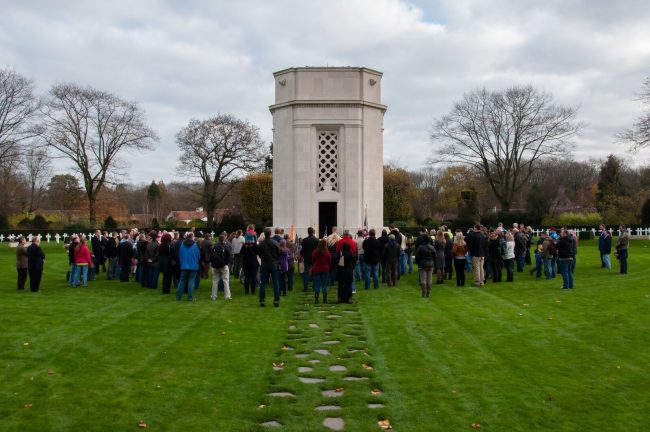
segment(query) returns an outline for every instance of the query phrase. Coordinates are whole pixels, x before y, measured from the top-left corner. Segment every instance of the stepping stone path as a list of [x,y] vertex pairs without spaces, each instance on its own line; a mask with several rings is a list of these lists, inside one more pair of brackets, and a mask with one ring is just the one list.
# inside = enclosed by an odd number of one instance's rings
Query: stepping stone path
[[339,431],[345,430],[344,429],[344,420],[341,418],[332,418],[328,417],[323,421],[323,425],[332,430]]
[[275,397],[292,398],[296,396],[292,393],[288,392],[276,392],[272,393],[267,394],[272,397]]
[[331,411],[340,410],[341,408],[340,406],[336,405],[320,405],[322,406],[318,406],[314,409],[317,411]]
[[325,379],[321,378],[315,378],[303,377],[299,377],[299,380],[303,383],[309,384],[313,384],[320,383],[325,381]]
[[[368,347],[362,318],[356,305],[314,304],[312,293],[293,293],[301,297],[289,322],[286,339],[279,354],[275,351],[274,364],[283,363],[282,372],[269,373],[270,382],[267,395],[258,403],[260,408],[272,405],[274,413],[281,413],[270,418],[271,411],[260,410],[257,422],[262,428],[296,428],[292,423],[296,413],[311,411],[315,417],[314,423],[307,430],[320,430],[324,427],[329,430],[346,431],[346,420],[365,417],[369,429],[377,428],[376,417],[367,410],[386,409],[386,399],[374,379],[380,372],[364,366],[373,364],[372,347]],[[347,406],[348,401],[371,397],[364,405]],[[356,370],[360,364],[367,370],[346,375],[350,369]],[[337,417],[324,417],[329,412],[336,412]],[[333,398],[339,398],[340,402],[334,402]]]

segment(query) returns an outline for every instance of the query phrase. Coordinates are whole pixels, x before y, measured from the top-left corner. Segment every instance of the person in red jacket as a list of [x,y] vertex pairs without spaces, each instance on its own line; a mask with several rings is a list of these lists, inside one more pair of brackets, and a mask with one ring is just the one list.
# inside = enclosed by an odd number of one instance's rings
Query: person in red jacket
[[312,253],[312,265],[311,270],[314,282],[315,303],[319,303],[319,294],[322,288],[323,296],[323,303],[327,303],[328,279],[331,262],[331,255],[327,247],[327,242],[325,239],[321,239],[316,248]]
[[337,242],[336,247],[336,252],[340,257],[344,244],[349,244],[351,253],[356,256],[357,252],[357,245],[355,241],[350,234],[349,230],[345,229],[344,232],[343,237]]
[[75,268],[75,273],[72,278],[73,282],[72,286],[75,287],[79,286],[80,282],[84,288],[87,288],[87,281],[89,268],[92,262],[91,257],[86,238],[82,237],[74,252]]

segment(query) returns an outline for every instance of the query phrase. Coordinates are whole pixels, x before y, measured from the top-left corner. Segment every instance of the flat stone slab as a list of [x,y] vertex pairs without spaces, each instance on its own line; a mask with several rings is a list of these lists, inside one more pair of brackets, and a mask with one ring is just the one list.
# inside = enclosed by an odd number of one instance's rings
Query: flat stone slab
[[366,377],[348,376],[343,379],[346,381],[360,381],[367,380],[370,378]]
[[345,391],[338,392],[335,390],[323,390],[321,393],[323,397],[339,397],[343,396],[344,392]]
[[344,430],[344,420],[341,418],[331,418],[329,417],[324,420],[323,421],[323,425],[331,430],[340,431]]
[[289,330],[295,330],[298,328],[294,325],[290,325],[289,328]]
[[334,345],[340,343],[340,341],[336,340],[329,340],[321,342],[323,343],[321,344],[325,345]]
[[310,328],[314,328],[315,329],[320,328],[320,326],[318,324],[314,323],[310,323],[309,326]]
[[320,363],[320,360],[316,359],[312,359],[308,361],[308,362],[312,364],[316,364]]
[[333,411],[342,409],[340,406],[336,405],[320,405],[322,406],[318,406],[314,409],[317,411]]
[[344,313],[353,314],[357,313],[357,311],[351,310],[343,310],[342,312]]
[[325,349],[315,349],[314,352],[315,352],[322,355],[329,355],[331,354],[329,350]]
[[335,314],[329,314],[331,315],[327,315],[326,318],[331,319],[341,318],[343,316]]
[[296,354],[295,357],[300,359],[305,358],[309,356],[309,354],[303,353],[299,353],[301,354]]
[[299,377],[299,379],[302,383],[311,384],[321,383],[325,381],[325,379],[319,378],[313,378],[303,377]]
[[314,371],[312,367],[306,367],[302,366],[304,367],[298,367],[298,372],[301,373],[306,373]]
[[288,392],[275,392],[267,394],[272,397],[277,397],[292,398],[296,396],[292,393]]
[[369,403],[367,408],[374,409],[384,408],[384,404],[376,403]]
[[269,428],[277,428],[282,426],[283,425],[276,421],[266,421],[268,422],[261,423],[261,426]]
[[329,370],[333,372],[342,372],[347,371],[347,368],[345,366],[341,365],[333,365],[331,366],[330,366]]

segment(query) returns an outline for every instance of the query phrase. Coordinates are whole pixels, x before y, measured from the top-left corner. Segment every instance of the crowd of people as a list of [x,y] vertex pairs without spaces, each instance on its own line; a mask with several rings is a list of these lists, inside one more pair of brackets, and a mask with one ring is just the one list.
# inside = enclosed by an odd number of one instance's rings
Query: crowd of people
[[[417,264],[422,298],[430,297],[434,274],[437,284],[443,284],[455,276],[456,287],[466,286],[466,274],[473,274],[473,285],[480,287],[489,282],[514,281],[515,272],[523,274],[525,265],[530,265],[530,275],[552,279],[559,273],[562,277],[562,289],[573,289],[579,239],[573,230],[551,228],[534,240],[532,228],[516,223],[509,230],[500,225],[492,230],[478,224],[466,232],[457,229],[454,234],[444,226],[437,230],[422,229],[416,238],[392,225],[382,231],[378,238],[374,229],[359,229],[354,239],[349,230],[344,230],[340,236],[336,227],[331,228],[331,234],[318,238],[311,226],[305,238],[294,238],[280,228],[265,228],[259,238],[253,225],[229,234],[225,232],[213,240],[211,234],[189,231],[182,236],[179,232],[156,231],[140,232],[136,229],[110,233],[97,230],[90,240],[90,247],[86,237],[73,235],[66,245],[70,269],[66,278],[71,287],[85,287],[103,270],[108,280],[134,281],[147,288],[157,289],[162,273],[162,294],[170,294],[173,284],[177,299],[195,300],[194,292],[199,286],[201,279],[211,278],[211,300],[215,301],[222,290],[224,300],[231,300],[231,279],[241,279],[245,295],[254,295],[258,292],[260,306],[265,306],[267,287],[272,289],[274,306],[279,307],[281,297],[292,291],[295,271],[301,273],[303,292],[314,292],[314,303],[327,303],[330,287],[336,286],[336,302],[351,303],[358,283],[362,283],[366,290],[379,288],[379,279],[389,287],[395,286],[404,274],[413,272],[413,263]],[[29,273],[31,291],[38,291],[45,257],[38,237],[34,237],[29,248],[21,237],[16,252],[19,290],[24,288]],[[602,268],[611,269],[612,235],[601,224],[599,246]],[[629,234],[625,226],[620,226],[620,235],[614,248],[622,273],[626,274]]]

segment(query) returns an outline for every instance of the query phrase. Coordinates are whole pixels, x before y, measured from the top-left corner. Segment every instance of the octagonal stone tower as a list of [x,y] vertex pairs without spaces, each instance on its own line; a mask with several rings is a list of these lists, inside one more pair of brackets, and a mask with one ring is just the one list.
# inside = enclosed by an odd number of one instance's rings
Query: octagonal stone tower
[[381,72],[362,67],[301,67],[286,69],[275,73],[275,104],[270,106],[273,122],[273,225],[286,228],[293,224],[298,235],[305,236],[308,227],[315,226],[320,237],[333,226],[355,230],[361,227],[380,228],[383,224],[383,117],[387,107],[381,104]]

